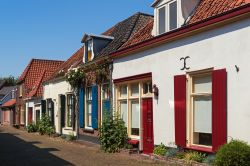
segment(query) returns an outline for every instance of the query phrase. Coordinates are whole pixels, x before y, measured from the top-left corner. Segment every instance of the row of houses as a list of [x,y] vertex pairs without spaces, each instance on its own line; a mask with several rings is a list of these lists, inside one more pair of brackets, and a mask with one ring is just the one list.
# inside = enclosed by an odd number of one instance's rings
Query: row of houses
[[[69,134],[74,133],[75,135],[97,137],[105,111],[119,112],[126,125],[129,138],[139,144],[139,149],[144,153],[152,153],[154,146],[163,143],[167,145],[174,143],[178,147],[208,152],[215,152],[219,147],[227,142],[232,138],[240,139],[250,143],[250,131],[247,127],[250,123],[249,86],[250,82],[248,65],[250,48],[249,42],[250,36],[250,0],[155,0],[152,5],[154,11],[154,15],[142,13],[137,13],[122,21],[100,34],[86,33],[82,39],[82,46],[66,61],[59,61],[32,59],[18,80],[16,99],[15,123],[26,126],[30,123],[34,123],[41,118],[42,113],[47,113],[50,117],[58,134]],[[66,80],[66,74],[71,70],[81,70],[85,76],[78,93],[80,98],[77,102],[74,90]],[[79,103],[79,110],[74,106]]]

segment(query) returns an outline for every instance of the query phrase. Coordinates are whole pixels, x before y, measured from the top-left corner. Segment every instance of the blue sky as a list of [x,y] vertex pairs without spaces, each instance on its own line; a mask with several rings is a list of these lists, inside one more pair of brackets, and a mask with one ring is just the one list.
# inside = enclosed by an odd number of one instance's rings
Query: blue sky
[[52,59],[67,60],[81,45],[81,38],[85,32],[89,33],[100,34],[120,21],[139,11],[146,13],[153,14],[153,9],[149,6],[154,0],[71,0],[0,0],[0,72],[0,77],[12,75],[15,76],[20,76],[26,66],[32,58],[47,59]]

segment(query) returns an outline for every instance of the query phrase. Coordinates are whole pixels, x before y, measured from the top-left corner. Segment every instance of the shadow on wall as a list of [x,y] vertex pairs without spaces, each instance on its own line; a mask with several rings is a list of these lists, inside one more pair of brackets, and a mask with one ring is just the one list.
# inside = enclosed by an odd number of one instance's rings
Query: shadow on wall
[[6,133],[0,133],[0,161],[2,164],[6,166],[11,165],[26,165],[43,166],[47,165],[51,166],[56,165],[65,166],[74,165],[62,159],[57,157],[50,153],[50,152],[54,151],[58,151],[58,149],[50,148],[39,148],[33,145],[35,144],[39,144],[41,142],[26,142],[10,134]]

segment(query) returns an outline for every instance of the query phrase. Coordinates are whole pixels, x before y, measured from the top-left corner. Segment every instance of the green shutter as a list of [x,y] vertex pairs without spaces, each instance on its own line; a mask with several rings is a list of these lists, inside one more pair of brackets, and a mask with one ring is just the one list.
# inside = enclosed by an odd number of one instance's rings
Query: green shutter
[[60,108],[61,106],[61,127],[65,127],[65,97],[66,99],[65,95],[60,95],[60,99],[61,103]]

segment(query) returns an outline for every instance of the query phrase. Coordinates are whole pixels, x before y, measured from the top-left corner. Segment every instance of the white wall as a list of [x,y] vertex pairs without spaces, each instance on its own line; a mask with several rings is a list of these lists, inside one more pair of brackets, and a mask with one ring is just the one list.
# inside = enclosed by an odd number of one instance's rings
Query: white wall
[[[44,100],[48,99],[52,99],[54,103],[54,113],[55,117],[54,122],[55,122],[56,132],[58,133],[62,132],[60,130],[61,126],[60,119],[61,115],[60,114],[60,105],[59,101],[60,99],[59,95],[63,94],[64,95],[71,92],[71,86],[64,80],[60,80],[62,81],[51,82],[44,85]],[[63,129],[63,133],[61,134],[68,134],[72,133],[72,131],[66,130]]]
[[[187,66],[190,67],[190,71],[200,70],[213,67],[216,69],[221,69],[226,68],[228,75],[228,128],[228,136],[250,142],[250,129],[247,127],[250,126],[250,75],[249,71],[250,59],[250,46],[249,42],[250,36],[250,19],[248,19],[214,30],[173,42],[139,53],[129,56],[114,60],[114,64],[113,79],[121,78],[145,73],[152,72],[152,76],[153,84],[157,85],[159,89],[159,97],[158,102],[155,98],[153,103],[154,119],[154,134],[155,144],[174,142],[174,107],[173,103],[174,99],[174,75],[185,74],[185,71],[180,70],[183,66],[183,62],[179,60],[181,57],[190,56],[190,59],[187,60]],[[240,69],[239,73],[236,72],[235,65],[239,66]]]

